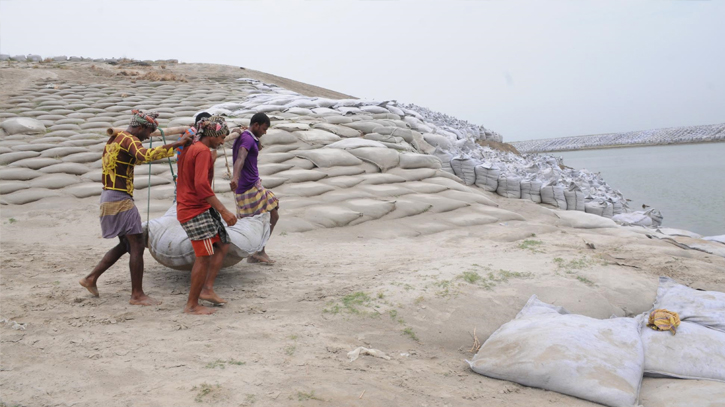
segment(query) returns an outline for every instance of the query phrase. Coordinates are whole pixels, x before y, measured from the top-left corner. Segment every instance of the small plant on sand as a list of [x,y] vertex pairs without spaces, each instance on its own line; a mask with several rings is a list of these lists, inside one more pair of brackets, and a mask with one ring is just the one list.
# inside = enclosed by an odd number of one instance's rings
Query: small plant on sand
[[7,221],[11,224],[13,224],[17,222],[15,218],[11,218]]
[[465,281],[470,284],[476,284],[482,278],[477,272],[473,271],[467,271],[462,273],[463,274],[459,277],[461,278]]
[[196,395],[194,400],[199,403],[203,402],[209,395],[216,391],[222,387],[218,384],[214,385],[214,386],[207,383],[203,383],[198,386],[195,386],[190,390],[199,392]]
[[589,286],[594,286],[595,284],[594,282],[584,277],[580,276],[576,276],[577,280]]
[[538,240],[533,240],[527,239],[518,245],[519,249],[529,250],[533,252],[542,252],[537,248],[543,244],[543,242]]
[[325,401],[317,396],[316,395],[314,389],[308,393],[306,392],[298,391],[297,394],[298,401],[306,401],[310,400]]
[[284,351],[287,356],[293,356],[296,350],[296,346],[294,345],[289,345],[284,348]]
[[282,232],[281,231],[280,236],[287,236],[287,232]]
[[230,359],[225,361],[220,359],[208,363],[204,368],[211,369],[219,368],[224,370],[227,364],[232,365],[236,365],[241,366],[246,364],[246,362],[238,361],[234,359]]
[[407,327],[403,329],[402,334],[409,337],[416,342],[420,342],[419,338],[417,336],[411,327]]

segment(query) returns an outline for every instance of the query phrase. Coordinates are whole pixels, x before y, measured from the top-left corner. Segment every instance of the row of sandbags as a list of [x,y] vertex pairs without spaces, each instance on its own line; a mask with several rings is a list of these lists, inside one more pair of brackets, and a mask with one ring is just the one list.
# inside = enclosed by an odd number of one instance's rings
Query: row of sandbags
[[613,318],[602,320],[568,313],[564,308],[542,302],[534,294],[515,319],[503,325],[489,337],[469,364],[474,371],[482,375],[558,392],[613,407],[633,407],[638,405],[638,397],[643,376],[679,378],[725,382],[725,293],[710,291],[700,291],[678,284],[666,277],[661,277],[654,308],[677,312],[681,321],[675,335],[668,331],[655,331],[647,326],[650,312],[631,318]]
[[489,192],[495,192],[504,197],[512,199],[526,199],[538,203],[545,203],[564,210],[578,210],[610,218],[624,212],[625,207],[622,201],[613,197],[595,199],[587,194],[576,184],[572,182],[568,186],[562,185],[560,181],[551,182],[538,180],[535,173],[530,177],[504,173],[498,166],[488,163],[478,163],[470,157],[462,155],[454,156],[437,147],[433,154],[440,159],[443,164],[443,170],[451,172],[463,180],[466,185],[475,185]]

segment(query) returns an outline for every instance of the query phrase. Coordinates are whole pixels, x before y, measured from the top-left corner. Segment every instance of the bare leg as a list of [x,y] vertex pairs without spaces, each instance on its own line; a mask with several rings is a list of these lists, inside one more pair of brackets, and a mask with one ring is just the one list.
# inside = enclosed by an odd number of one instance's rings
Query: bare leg
[[[260,263],[273,264],[276,262],[270,258],[266,253],[266,245],[261,251],[254,254],[247,259],[248,263]],[[275,209],[270,212],[271,217],[270,222],[270,237],[279,219],[278,209]]]
[[119,260],[127,251],[123,236],[119,236],[120,243],[107,252],[91,273],[78,282],[84,287],[95,297],[99,297],[99,293],[97,287],[97,281],[99,277]]
[[203,288],[211,263],[212,256],[205,256],[203,257],[196,257],[192,270],[191,277],[191,285],[188,300],[185,306],[184,312],[186,313],[198,315],[208,315],[214,313],[214,309],[202,306],[198,302],[200,294]]
[[213,288],[214,282],[223,263],[223,261],[229,249],[229,244],[224,244],[220,242],[215,243],[215,251],[211,258],[208,273],[201,292],[199,298],[216,304],[225,304],[227,301],[221,298],[215,293]]
[[143,306],[157,305],[161,304],[161,301],[156,300],[146,295],[142,288],[144,266],[143,255],[144,251],[143,234],[136,234],[132,235],[127,235],[126,238],[128,240],[130,248],[130,260],[129,264],[131,273],[132,289],[131,298],[129,302],[132,305],[145,305]]

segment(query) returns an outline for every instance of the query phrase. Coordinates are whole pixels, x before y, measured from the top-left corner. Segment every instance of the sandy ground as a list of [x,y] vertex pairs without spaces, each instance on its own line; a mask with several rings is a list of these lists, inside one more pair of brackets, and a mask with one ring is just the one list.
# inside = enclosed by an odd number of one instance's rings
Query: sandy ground
[[[119,261],[100,281],[101,298],[92,298],[77,282],[113,244],[100,238],[95,199],[75,200],[61,199],[2,209],[2,275],[0,303],[2,317],[28,325],[24,331],[1,327],[2,357],[0,384],[5,405],[54,406],[288,405],[406,405],[427,406],[490,405],[523,406],[540,405],[585,406],[593,404],[570,397],[478,376],[463,361],[472,357],[473,331],[482,342],[498,327],[513,318],[531,294],[575,312],[599,318],[645,312],[654,300],[658,275],[667,275],[695,287],[725,291],[725,259],[683,249],[622,229],[585,230],[556,226],[538,206],[501,198],[500,202],[533,220],[464,228],[425,236],[388,239],[360,238],[372,228],[385,228],[382,222],[303,233],[279,233],[271,240],[269,251],[279,262],[271,267],[241,263],[222,272],[217,283],[218,294],[231,301],[210,318],[182,314],[190,275],[163,267],[146,254],[145,291],[164,302],[160,307],[128,306],[130,281],[126,260]],[[366,356],[350,363],[345,354],[359,346],[379,349],[393,357],[390,361]],[[475,272],[484,278],[473,283],[465,280],[463,272]],[[542,242],[531,247],[521,243],[526,239]],[[585,242],[595,243],[596,250],[587,249]]]
[[[12,321],[0,324],[0,406],[455,406],[595,406],[576,398],[488,378],[472,372],[464,361],[474,356],[474,335],[481,343],[502,324],[513,318],[531,295],[590,317],[631,316],[649,310],[655,295],[658,276],[668,276],[696,288],[725,291],[725,258],[677,247],[667,242],[647,238],[641,229],[579,229],[568,227],[550,210],[529,202],[490,196],[503,209],[520,214],[525,220],[455,228],[432,234],[411,233],[404,222],[371,221],[356,226],[296,233],[283,217],[267,249],[278,262],[273,266],[240,263],[221,272],[215,290],[230,302],[208,318],[182,314],[189,286],[189,274],[161,266],[146,252],[145,291],[163,302],[159,307],[129,306],[130,280],[126,256],[109,270],[99,282],[101,298],[94,298],[77,283],[115,243],[101,238],[97,198],[48,198],[31,204],[0,206],[0,320]],[[645,379],[642,395],[643,406],[724,406],[725,383]],[[3,69],[2,94],[10,94],[43,77],[103,82],[107,71],[85,68]],[[189,79],[237,76],[240,68],[183,64],[166,68]],[[313,96],[347,97],[339,93],[246,69],[245,75]],[[378,349],[390,356],[390,360],[364,356],[351,363],[346,354],[360,346]],[[411,218],[406,222],[430,222],[430,232],[436,232],[436,222],[453,215],[440,213]],[[153,201],[151,218],[159,216],[172,202]],[[12,329],[13,322],[25,325],[25,330]],[[145,219],[145,202],[138,204]],[[232,204],[227,193],[223,202]]]

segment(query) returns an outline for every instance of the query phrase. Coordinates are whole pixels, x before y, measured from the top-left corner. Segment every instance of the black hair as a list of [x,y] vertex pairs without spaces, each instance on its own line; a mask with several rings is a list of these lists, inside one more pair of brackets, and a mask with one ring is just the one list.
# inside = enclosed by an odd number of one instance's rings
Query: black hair
[[194,124],[198,123],[201,119],[208,118],[210,118],[212,115],[207,112],[202,112],[198,114],[197,114],[194,121]]
[[271,123],[269,117],[264,113],[260,112],[253,115],[250,121],[250,127],[256,124],[265,125],[270,126]]

